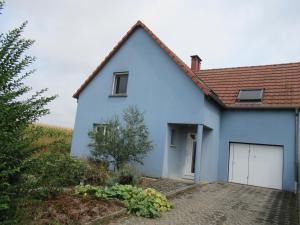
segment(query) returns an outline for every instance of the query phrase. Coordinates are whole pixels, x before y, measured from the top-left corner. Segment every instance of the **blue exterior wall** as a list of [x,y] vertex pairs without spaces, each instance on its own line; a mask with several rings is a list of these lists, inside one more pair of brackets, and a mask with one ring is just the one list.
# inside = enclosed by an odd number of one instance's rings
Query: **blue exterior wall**
[[203,126],[204,124],[203,136],[201,156],[201,163],[200,180],[206,182],[218,181],[218,166],[219,150],[220,130],[221,114],[221,110],[219,106],[214,102],[211,99],[205,98],[205,101],[203,109],[204,115],[204,121]]
[[226,110],[222,113],[221,128],[220,153],[219,156],[219,179],[223,181],[228,181],[228,175],[229,147],[229,142],[235,142],[272,145],[281,145],[284,147],[283,178],[283,190],[294,191],[295,189],[295,112],[292,110],[255,110]]
[[[90,141],[88,137],[88,132],[92,129],[93,123],[100,123],[116,114],[121,114],[124,109],[131,105],[136,105],[141,110],[145,112],[145,123],[149,127],[151,138],[154,142],[154,148],[144,161],[144,166],[140,167],[143,173],[149,176],[159,177],[163,175],[163,170],[167,170],[167,161],[166,155],[167,149],[167,137],[168,123],[202,124],[203,120],[204,94],[161,48],[148,36],[143,29],[139,28],[126,42],[118,51],[88,86],[84,90],[79,96],[74,130],[72,144],[71,155],[84,156],[90,155],[88,145]],[[113,72],[129,71],[127,94],[129,97],[109,97],[112,90]]]
[[188,130],[184,127],[183,127],[176,125],[170,125],[169,128],[169,139],[168,143],[170,144],[171,134],[171,129],[176,129],[175,133],[174,142],[175,146],[171,146],[168,144],[168,161],[167,160],[168,166],[167,177],[183,177],[184,173],[183,174],[184,170],[186,155],[186,137]]

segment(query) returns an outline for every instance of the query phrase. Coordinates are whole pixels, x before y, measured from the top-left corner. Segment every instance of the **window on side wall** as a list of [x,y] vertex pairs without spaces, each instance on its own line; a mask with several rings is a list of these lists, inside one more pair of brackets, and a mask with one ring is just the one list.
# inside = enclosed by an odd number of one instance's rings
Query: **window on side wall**
[[176,146],[175,142],[176,134],[176,130],[175,129],[171,129],[170,141],[170,145],[171,147],[175,147]]
[[106,124],[104,124],[94,123],[93,126],[93,130],[96,132],[103,132],[104,136],[106,133]]
[[117,73],[114,73],[114,77],[113,88],[112,95],[115,96],[127,96],[127,90],[128,76],[128,72],[121,72]]

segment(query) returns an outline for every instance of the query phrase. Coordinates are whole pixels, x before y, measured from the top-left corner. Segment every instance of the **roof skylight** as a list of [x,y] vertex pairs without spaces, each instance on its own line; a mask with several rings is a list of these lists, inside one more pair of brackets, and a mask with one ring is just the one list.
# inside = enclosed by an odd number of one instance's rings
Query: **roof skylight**
[[264,90],[260,88],[255,88],[257,89],[240,89],[237,97],[237,101],[262,101],[263,96],[263,92]]

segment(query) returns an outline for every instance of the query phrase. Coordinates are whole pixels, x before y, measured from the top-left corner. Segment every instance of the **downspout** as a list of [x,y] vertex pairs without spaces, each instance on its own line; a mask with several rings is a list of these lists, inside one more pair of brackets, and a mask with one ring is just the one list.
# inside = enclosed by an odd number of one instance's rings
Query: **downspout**
[[300,152],[299,145],[299,137],[300,139],[299,132],[300,128],[299,117],[299,108],[296,108],[295,111],[295,172],[297,185],[296,186],[296,192],[299,188],[300,175],[299,170],[300,155],[299,150]]
[[[300,201],[300,190],[299,186],[300,176],[299,168],[300,156],[300,147],[299,143],[300,141],[300,137],[299,133],[300,131],[299,114],[299,108],[296,108],[295,111],[295,126],[296,124],[295,131],[295,149],[296,173],[296,177],[297,183],[295,193],[296,191],[296,197],[297,207],[299,211]],[[300,221],[300,213],[298,213],[298,221]]]

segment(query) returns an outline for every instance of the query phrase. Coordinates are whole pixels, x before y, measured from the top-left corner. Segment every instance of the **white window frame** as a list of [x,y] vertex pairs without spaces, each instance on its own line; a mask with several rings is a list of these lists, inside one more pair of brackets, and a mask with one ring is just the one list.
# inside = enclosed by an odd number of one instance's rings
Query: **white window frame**
[[[127,71],[123,72],[114,72],[113,75],[113,80],[112,87],[111,96],[127,96],[128,88],[129,72]],[[119,76],[124,76],[127,75],[127,80],[126,93],[116,93],[116,77]]]
[[98,128],[100,127],[104,127],[103,135],[107,134],[106,133],[106,125],[108,124],[100,123],[94,123],[93,126],[93,130],[97,132],[98,132]]

